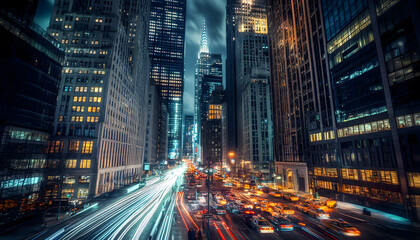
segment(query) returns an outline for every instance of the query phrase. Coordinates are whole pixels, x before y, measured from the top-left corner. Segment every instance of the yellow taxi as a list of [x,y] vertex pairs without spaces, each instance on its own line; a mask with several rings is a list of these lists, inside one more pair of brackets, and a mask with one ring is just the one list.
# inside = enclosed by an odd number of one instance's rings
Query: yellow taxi
[[327,219],[329,220],[324,220],[322,221],[324,225],[328,228],[337,232],[343,235],[351,237],[356,237],[361,235],[361,232],[356,228],[347,222],[344,221],[340,219],[336,220],[337,219]]

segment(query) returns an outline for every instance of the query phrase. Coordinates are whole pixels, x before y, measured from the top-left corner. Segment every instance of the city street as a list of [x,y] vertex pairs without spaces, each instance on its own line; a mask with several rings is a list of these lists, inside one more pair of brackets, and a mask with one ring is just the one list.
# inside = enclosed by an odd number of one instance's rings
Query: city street
[[[162,211],[162,207],[173,198],[171,193],[178,187],[184,169],[178,168],[168,172],[163,176],[150,179],[146,184],[146,186],[128,195],[102,205],[100,205],[89,211],[76,216],[29,238],[30,239],[147,239],[151,233],[157,215]],[[170,228],[160,228],[170,232]],[[168,233],[160,233],[164,235]]]
[[[374,218],[365,215],[360,212],[354,212],[342,209],[329,209],[324,211],[330,214],[330,219],[339,219],[348,223],[357,228],[361,232],[359,237],[350,237],[329,229],[324,225],[323,221],[315,218],[305,213],[298,211],[295,206],[300,202],[292,202],[279,198],[273,197],[266,193],[256,196],[254,192],[246,192],[231,188],[231,193],[235,195],[238,200],[250,202],[254,198],[264,199],[271,203],[281,204],[290,207],[295,213],[286,217],[293,223],[294,230],[290,231],[280,231],[276,229],[274,233],[260,233],[253,227],[245,221],[243,213],[232,213],[227,210],[225,214],[217,214],[211,210],[212,218],[210,218],[210,224],[211,239],[218,239],[222,240],[227,239],[237,240],[254,239],[324,239],[328,240],[347,239],[413,239],[420,233],[420,229],[408,226]],[[185,200],[181,209],[182,214],[189,217],[184,217],[187,225],[195,230],[204,229],[202,233],[206,234],[206,228],[201,217],[197,218],[195,213],[197,208],[201,209],[206,208],[207,204],[197,204],[196,201],[191,201],[188,205]],[[213,196],[221,187],[221,182],[215,182],[210,201],[210,206],[214,206],[215,200]],[[234,201],[227,199],[228,203]],[[299,201],[305,201],[302,197]],[[202,188],[202,192],[207,191]],[[189,213],[185,213],[188,208]]]

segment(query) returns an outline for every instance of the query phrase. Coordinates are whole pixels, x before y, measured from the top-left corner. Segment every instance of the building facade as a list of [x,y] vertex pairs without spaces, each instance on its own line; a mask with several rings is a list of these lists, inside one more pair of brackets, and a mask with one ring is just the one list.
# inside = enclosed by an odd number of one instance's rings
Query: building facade
[[270,80],[269,71],[269,60],[267,28],[266,1],[262,0],[260,1],[237,1],[234,7],[235,24],[234,43],[235,50],[234,54],[236,98],[236,112],[238,149],[235,164],[241,167],[233,167],[236,169],[242,169],[243,173],[238,174],[260,181],[272,181],[273,147],[272,140],[273,132],[272,127],[271,104],[271,98],[269,84]]
[[183,159],[187,159],[192,160],[193,156],[193,145],[194,125],[194,115],[186,115],[184,116],[183,127]]
[[46,178],[44,176],[45,170],[50,163],[47,158],[48,141],[50,140],[61,74],[61,70],[64,59],[64,48],[43,30],[33,22],[33,14],[15,14],[31,8],[36,8],[36,4],[27,6],[20,0],[21,5],[13,12],[13,6],[2,6],[0,13],[0,32],[1,36],[0,67],[0,167],[0,206],[1,224],[13,221],[21,217],[37,214],[42,210],[45,202],[43,189]]
[[208,136],[203,133],[204,124],[207,119],[207,116],[212,95],[217,86],[222,86],[223,82],[223,75],[221,54],[217,54],[209,53],[208,40],[206,29],[205,20],[202,32],[200,46],[196,68],[195,79],[194,111],[194,137],[193,141],[194,155],[194,160],[198,163],[203,163],[203,138]]
[[[419,19],[419,4],[414,1],[388,1],[382,0],[360,1],[355,0],[335,1],[292,1],[287,3],[273,0],[269,5],[271,61],[273,72],[272,86],[273,90],[274,115],[279,116],[275,121],[276,134],[279,138],[275,144],[277,158],[286,165],[290,162],[307,163],[311,191],[320,195],[375,208],[418,220],[419,197],[418,192],[419,185],[418,146],[417,142],[419,129],[416,121],[419,109],[419,96],[413,92],[418,86],[419,27],[415,24]],[[290,186],[287,173],[283,177],[286,186]],[[276,110],[287,115],[276,114]]]
[[53,198],[64,198],[81,200],[114,190],[139,180],[143,169],[143,159],[149,85],[149,63],[147,49],[147,25],[150,2],[146,1],[55,1],[48,32],[66,47],[66,60],[63,68],[55,119],[53,137],[49,150],[51,165],[48,178],[50,185],[47,195]]
[[186,0],[152,0],[149,31],[149,48],[151,65],[150,76],[153,82],[160,87],[161,97],[166,103],[169,116],[168,121],[168,143],[167,154],[169,160],[180,160],[182,156],[182,129],[183,99],[184,69],[184,49],[185,29],[186,7]]
[[[223,168],[222,161],[222,119],[223,87],[221,83],[215,86],[210,96],[206,100],[207,105],[205,117],[202,121],[202,147],[203,165],[207,166]],[[206,81],[205,79],[202,81]]]
[[[390,1],[378,0],[365,2],[343,1],[339,3],[328,1],[322,1],[329,64],[337,127],[336,142],[338,165],[338,188],[343,199],[370,206],[415,219],[419,219],[418,173],[419,169],[417,152],[420,147],[416,143],[419,136],[419,128],[417,118],[419,110],[419,97],[413,89],[419,88],[419,70],[420,28],[417,24],[420,12],[419,3],[415,1]],[[335,11],[344,16],[344,20],[334,16]],[[321,186],[328,189],[327,185]],[[349,36],[348,32],[354,32]]]
[[333,148],[331,144],[332,140],[319,147],[310,146],[309,133],[321,130],[329,134],[333,134],[333,113],[331,107],[328,67],[325,55],[325,40],[320,5],[317,1],[293,1],[287,2],[269,1],[269,19],[272,79],[271,83],[273,104],[273,120],[275,132],[274,144],[275,148],[275,157],[279,165],[284,165],[276,175],[281,177],[283,186],[299,191],[309,192],[308,170],[304,166],[312,163],[310,159],[318,158],[331,164],[335,161]]
[[146,135],[144,152],[144,160],[143,162],[145,171],[156,169],[160,167],[160,163],[157,158],[158,145],[158,141],[160,138],[159,134],[159,130],[160,108],[159,107],[161,103],[160,91],[158,86],[151,84],[149,90],[147,111],[148,111],[146,131]]
[[237,0],[227,0],[226,13],[226,54],[227,52],[226,61],[226,85],[225,96],[226,108],[224,108],[223,114],[226,115],[225,124],[226,128],[225,131],[227,134],[223,135],[223,141],[225,142],[226,148],[224,148],[224,153],[226,153],[222,156],[226,159],[229,152],[237,154],[236,153],[238,149],[237,142],[237,120],[236,87],[236,81],[235,46],[235,38],[236,20],[235,16],[236,12],[236,5]]

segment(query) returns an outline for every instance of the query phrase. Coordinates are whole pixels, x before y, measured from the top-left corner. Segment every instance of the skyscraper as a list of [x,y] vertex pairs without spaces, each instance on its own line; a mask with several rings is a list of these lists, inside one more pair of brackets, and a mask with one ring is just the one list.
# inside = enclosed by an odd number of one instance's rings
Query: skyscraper
[[[284,182],[284,186],[299,191],[309,192],[309,183],[307,166],[312,158],[327,159],[330,163],[335,162],[334,151],[331,145],[332,140],[323,145],[309,148],[309,133],[321,130],[327,134],[330,139],[333,134],[333,114],[331,106],[328,70],[325,54],[325,38],[323,34],[323,27],[320,6],[316,1],[309,1],[303,4],[299,1],[279,2],[281,1],[269,1],[268,10],[272,78],[273,120],[275,132],[274,139],[276,163],[276,173]],[[293,9],[297,10],[295,14],[289,14]]]
[[194,125],[194,116],[192,115],[186,115],[185,114],[183,124],[184,122],[183,131],[183,159],[192,159],[193,155],[193,145]]
[[226,116],[225,123],[226,128],[225,131],[227,134],[223,135],[223,140],[225,144],[226,148],[223,152],[225,153],[223,157],[226,158],[228,152],[237,153],[237,121],[236,86],[236,82],[235,47],[235,31],[236,27],[235,9],[237,0],[227,0],[226,13],[226,49],[227,53],[226,62],[226,84],[225,97],[226,107],[222,113]]
[[201,37],[199,57],[197,63],[195,77],[195,87],[194,110],[194,122],[195,128],[194,143],[195,161],[199,162],[203,162],[203,147],[202,143],[203,137],[208,137],[202,132],[204,123],[207,118],[208,111],[210,102],[209,101],[216,86],[223,84],[222,72],[222,62],[220,54],[209,53],[208,40],[206,29],[205,20]]
[[[267,31],[266,0],[257,0],[255,1],[236,1],[232,7],[234,12],[228,18],[235,21],[233,26],[235,33],[230,35],[234,41],[233,45],[234,47],[234,57],[228,55],[229,61],[234,61],[234,70],[235,84],[230,84],[235,86],[236,96],[236,116],[238,148],[237,159],[241,161],[236,163],[235,169],[241,169],[241,175],[261,181],[272,180],[271,169],[273,162],[271,99],[269,84],[270,80],[269,71],[269,61]],[[227,91],[232,91],[228,87]]]
[[[420,69],[419,65],[420,31],[418,24],[420,14],[418,2],[409,0],[391,1],[358,1],[350,0],[339,2],[323,0],[322,7],[325,24],[326,50],[328,55],[337,129],[336,140],[339,190],[343,199],[374,206],[383,210],[418,219],[418,209],[420,205],[420,196],[417,191],[420,186],[416,184],[420,179],[419,150],[420,126],[420,98],[415,89],[419,89]],[[318,186],[328,190],[329,183],[318,183]],[[407,209],[413,209],[412,214],[407,215]],[[313,172],[317,175],[323,175],[323,172]],[[336,12],[345,18],[336,17]],[[321,137],[318,141],[325,141]],[[353,32],[350,36],[347,32]],[[324,166],[322,162],[317,163]]]
[[1,225],[19,218],[37,214],[43,210],[44,202],[42,189],[45,183],[44,170],[48,165],[47,156],[48,142],[51,136],[51,131],[58,92],[62,65],[64,60],[64,48],[53,38],[33,22],[33,15],[37,5],[32,1],[16,1],[20,4],[7,1],[1,3],[2,9],[0,13],[0,72],[0,203]]
[[49,150],[51,163],[48,178],[53,186],[58,185],[58,189],[52,187],[48,193],[52,197],[77,199],[81,200],[110,191],[139,180],[143,167],[144,142],[147,112],[147,95],[149,80],[149,64],[147,50],[147,28],[149,5],[147,1],[124,0],[118,1],[55,1],[48,32],[66,47],[66,61],[63,69],[54,127],[54,137],[51,142]]
[[286,2],[271,0],[269,6],[271,55],[273,74],[273,99],[275,115],[280,117],[275,121],[277,138],[276,153],[284,164],[286,185],[301,190],[301,180],[289,182],[289,176],[300,175],[301,169],[286,166],[290,162],[308,163],[309,180],[311,191],[320,195],[375,208],[416,219],[420,200],[417,190],[419,186],[418,144],[420,119],[419,95],[414,92],[419,86],[419,64],[420,28],[415,24],[419,18],[419,5],[414,1],[407,0],[393,1],[359,1],[355,0],[333,1],[292,1]]
[[202,153],[203,165],[208,166],[208,164],[213,167],[222,167],[222,113],[223,91],[223,87],[221,83],[214,86],[214,88],[208,98],[202,100],[206,101],[207,106],[205,112],[205,117],[202,121]]
[[151,64],[150,77],[155,84],[160,86],[161,96],[167,103],[167,108],[169,116],[168,123],[168,159],[173,160],[179,160],[182,156],[182,129],[183,99],[184,67],[184,48],[185,30],[186,0],[152,0],[149,30],[149,48]]

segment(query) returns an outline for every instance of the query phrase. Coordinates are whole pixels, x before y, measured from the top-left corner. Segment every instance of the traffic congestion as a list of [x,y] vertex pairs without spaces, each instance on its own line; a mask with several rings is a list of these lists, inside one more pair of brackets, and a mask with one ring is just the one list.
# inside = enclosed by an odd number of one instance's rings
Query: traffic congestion
[[[187,197],[186,210],[190,212],[194,223],[200,233],[200,238],[195,235],[190,239],[200,239],[205,235],[211,235],[210,239],[335,239],[370,239],[374,236],[380,236],[371,229],[378,227],[356,214],[347,213],[337,207],[336,200],[330,199],[324,202],[309,195],[301,196],[286,189],[276,188],[260,185],[250,181],[240,182],[223,174],[216,172],[208,176],[205,170],[199,170],[191,166],[185,174],[186,181],[183,187]],[[383,239],[399,239],[387,234]]]

